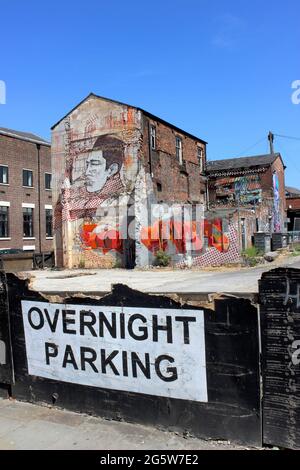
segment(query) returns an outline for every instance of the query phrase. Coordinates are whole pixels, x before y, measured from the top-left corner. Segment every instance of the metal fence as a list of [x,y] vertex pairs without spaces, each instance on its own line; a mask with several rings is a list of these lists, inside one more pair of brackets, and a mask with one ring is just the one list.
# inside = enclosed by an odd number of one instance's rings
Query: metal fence
[[297,246],[298,244],[300,249],[300,231],[291,231],[289,232],[288,233],[288,243],[292,248]]

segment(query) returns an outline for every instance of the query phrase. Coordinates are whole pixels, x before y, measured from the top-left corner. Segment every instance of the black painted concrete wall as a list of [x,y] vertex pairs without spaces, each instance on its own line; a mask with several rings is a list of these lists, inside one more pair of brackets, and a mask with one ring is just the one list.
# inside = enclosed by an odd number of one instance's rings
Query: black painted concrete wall
[[203,403],[111,390],[55,381],[28,375],[27,361],[21,305],[21,300],[46,301],[38,292],[29,291],[25,281],[20,280],[12,274],[8,274],[10,313],[15,379],[15,383],[12,387],[12,394],[14,398],[35,403],[45,403],[80,412],[88,413],[116,420],[134,422],[162,427],[166,429],[189,433],[198,437],[216,439],[228,439],[234,442],[256,445],[261,445],[261,426],[260,403],[258,323],[257,310],[249,300],[229,297],[215,301],[215,310],[180,304],[164,296],[153,296],[134,291],[123,285],[115,286],[111,294],[99,300],[84,298],[74,298],[64,299],[67,304],[81,304],[99,306],[118,306],[181,309],[195,309],[204,310],[207,370],[208,403]]

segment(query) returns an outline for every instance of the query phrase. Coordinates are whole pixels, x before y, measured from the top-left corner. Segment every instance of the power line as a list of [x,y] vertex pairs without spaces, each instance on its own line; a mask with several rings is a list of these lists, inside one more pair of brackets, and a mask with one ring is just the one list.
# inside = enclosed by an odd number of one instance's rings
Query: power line
[[298,164],[298,162],[296,163],[294,159],[286,150],[283,146],[282,142],[281,141],[280,146],[282,149],[285,156],[286,157],[291,161],[293,165],[293,169],[299,172],[300,174],[300,169],[297,164]]
[[247,148],[238,154],[240,155],[244,154],[250,150],[255,147],[262,142],[265,141],[266,137],[264,136],[263,138],[258,141],[254,144]]
[[287,136],[278,134],[273,134],[277,137],[278,137],[294,140],[299,140],[300,142],[300,137]]

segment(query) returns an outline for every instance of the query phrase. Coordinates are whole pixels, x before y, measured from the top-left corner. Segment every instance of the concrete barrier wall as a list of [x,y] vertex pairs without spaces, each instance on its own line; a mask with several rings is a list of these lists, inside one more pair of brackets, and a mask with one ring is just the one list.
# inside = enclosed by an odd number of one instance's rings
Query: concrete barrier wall
[[[263,274],[259,286],[259,299],[252,296],[248,298],[221,295],[209,296],[188,294],[183,296],[173,294],[157,296],[134,291],[123,285],[116,285],[108,296],[103,294],[97,298],[78,296],[48,298],[28,289],[26,282],[11,274],[0,273],[0,396],[7,396],[8,390],[15,399],[51,405],[107,418],[152,425],[208,439],[228,439],[233,442],[251,445],[265,444],[292,449],[300,449],[299,382],[300,378],[300,269],[280,268]],[[263,394],[260,389],[260,377],[263,384]],[[262,345],[260,359],[259,337]],[[258,323],[258,304],[260,312]]]
[[7,272],[12,272],[16,273],[22,271],[29,271],[33,269],[33,253],[29,252],[31,253],[9,254],[1,255],[1,258],[3,263],[3,267],[6,273]]
[[[191,305],[173,300],[167,296],[148,295],[121,285],[114,287],[112,293],[100,299],[81,297],[64,298],[52,303],[36,292],[28,290],[26,282],[8,273],[10,316],[15,382],[10,390],[14,398],[31,402],[51,404],[60,407],[113,419],[152,425],[209,439],[228,439],[234,442],[261,445],[258,320],[257,309],[248,298],[222,297],[209,304],[199,301]],[[113,317],[117,326],[114,330]]]

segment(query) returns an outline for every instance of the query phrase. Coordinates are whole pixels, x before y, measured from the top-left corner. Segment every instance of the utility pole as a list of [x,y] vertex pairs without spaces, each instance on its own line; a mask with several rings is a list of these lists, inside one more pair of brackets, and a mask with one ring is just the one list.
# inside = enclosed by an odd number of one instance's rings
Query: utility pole
[[270,131],[268,135],[268,139],[270,144],[270,154],[273,155],[274,153],[274,134]]

